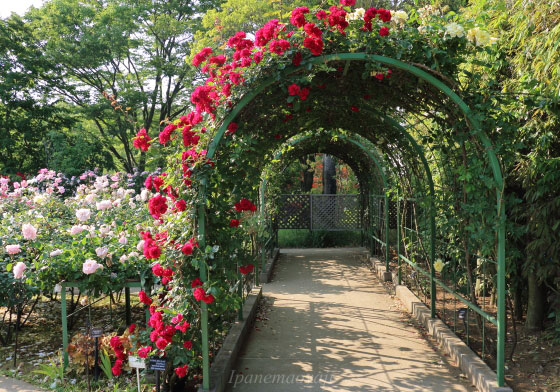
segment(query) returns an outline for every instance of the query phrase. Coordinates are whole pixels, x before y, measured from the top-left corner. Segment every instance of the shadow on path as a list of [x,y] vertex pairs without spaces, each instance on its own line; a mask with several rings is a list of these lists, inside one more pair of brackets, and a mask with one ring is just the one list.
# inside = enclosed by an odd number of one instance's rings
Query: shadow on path
[[241,352],[236,369],[230,376],[229,392],[361,391],[476,391],[461,375],[458,369],[450,365],[428,341],[409,322],[396,303],[364,264],[364,249],[349,249],[311,249],[283,250],[272,282],[264,286],[263,292],[268,307],[267,320],[258,321]]

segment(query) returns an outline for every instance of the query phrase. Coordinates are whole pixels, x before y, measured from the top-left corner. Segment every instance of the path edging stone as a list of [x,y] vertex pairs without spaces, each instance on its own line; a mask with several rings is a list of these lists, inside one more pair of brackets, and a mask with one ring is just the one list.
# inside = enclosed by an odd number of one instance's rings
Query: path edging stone
[[[451,359],[457,363],[463,372],[477,389],[482,392],[512,392],[511,388],[507,386],[503,387],[498,387],[496,373],[492,371],[484,361],[479,357],[460,339],[438,318],[431,318],[431,313],[428,307],[413,293],[405,285],[398,285],[398,280],[396,272],[389,272],[385,270],[385,265],[375,257],[370,257],[369,259],[377,276],[382,281],[392,281],[395,291],[396,296],[402,301],[410,313],[419,321],[423,324],[426,329],[436,340],[439,346],[449,355]],[[387,279],[387,273],[392,274],[392,279]]]
[[210,370],[210,390],[204,390],[201,385],[197,392],[223,392],[225,389],[232,370],[241,348],[250,332],[255,320],[258,304],[262,296],[262,286],[256,286],[248,295],[243,306],[243,321],[236,321],[231,328],[215,358],[212,363]]
[[275,248],[272,253],[272,257],[268,258],[267,262],[260,274],[260,280],[261,284],[264,283],[269,283],[272,276],[272,272],[280,254],[280,250],[279,248]]

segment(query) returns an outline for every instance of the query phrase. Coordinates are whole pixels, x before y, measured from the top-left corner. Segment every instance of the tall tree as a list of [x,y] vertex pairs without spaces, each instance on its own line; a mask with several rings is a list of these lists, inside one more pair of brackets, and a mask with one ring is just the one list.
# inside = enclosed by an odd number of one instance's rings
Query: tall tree
[[49,0],[41,8],[30,11],[26,16],[34,33],[35,42],[40,45],[45,60],[56,66],[56,71],[64,82],[50,85],[59,96],[78,106],[85,117],[93,122],[101,142],[113,155],[125,170],[130,171],[135,167],[145,168],[145,156],[131,147],[131,141],[138,128],[145,128],[152,136],[156,135],[165,119],[176,117],[189,108],[188,92],[193,76],[192,67],[184,61],[190,52],[194,34],[200,28],[200,15],[219,4],[220,0],[83,0]]

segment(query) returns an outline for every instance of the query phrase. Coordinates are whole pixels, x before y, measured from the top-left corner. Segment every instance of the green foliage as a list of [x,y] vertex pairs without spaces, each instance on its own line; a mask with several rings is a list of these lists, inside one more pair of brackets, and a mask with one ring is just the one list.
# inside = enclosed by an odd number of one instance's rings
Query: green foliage
[[39,370],[34,370],[33,373],[43,374],[48,377],[51,382],[56,385],[57,381],[64,382],[64,364],[62,356],[62,352],[59,352],[58,359],[52,359],[48,365],[43,363],[39,364]]
[[100,358],[101,362],[99,365],[102,370],[107,378],[107,379],[111,380],[113,378],[111,362],[106,350],[103,350],[100,354]]
[[311,231],[307,230],[279,230],[278,235],[279,248],[317,248],[340,247],[350,247],[361,246],[362,242],[361,233],[356,231],[348,232]]

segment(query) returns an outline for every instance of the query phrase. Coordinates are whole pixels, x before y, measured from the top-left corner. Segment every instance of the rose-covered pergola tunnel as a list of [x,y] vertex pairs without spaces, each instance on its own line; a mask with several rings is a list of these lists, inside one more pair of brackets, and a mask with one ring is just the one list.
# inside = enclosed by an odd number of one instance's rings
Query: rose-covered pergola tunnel
[[[385,194],[388,188],[388,182],[383,160],[376,148],[366,140],[354,135],[354,137],[341,133],[334,134],[323,131],[308,133],[302,136],[294,137],[284,144],[285,148],[275,152],[273,161],[264,169],[260,189],[260,198],[261,214],[270,218],[265,207],[271,203],[275,204],[278,194],[268,194],[269,184],[275,182],[274,174],[282,172],[299,158],[317,153],[324,153],[338,158],[349,165],[355,174],[359,182],[360,206],[362,219],[367,219],[368,215],[362,216],[369,208],[369,194]],[[362,222],[362,234],[366,226],[369,227],[369,223]],[[277,239],[277,228],[273,235]]]
[[[432,163],[438,159],[439,150],[445,149],[448,155],[456,154],[457,162],[436,162],[435,166],[442,169],[441,175],[448,175],[447,166],[460,166],[461,154],[486,155],[489,169],[493,177],[497,198],[496,213],[499,218],[496,224],[497,274],[498,311],[496,319],[471,304],[467,305],[487,320],[496,323],[498,331],[497,362],[498,382],[503,385],[503,371],[505,328],[504,237],[505,231],[502,219],[505,213],[501,198],[503,183],[500,166],[489,138],[480,128],[479,119],[449,86],[452,82],[436,72],[383,56],[361,53],[344,53],[313,57],[304,65],[297,67],[290,66],[267,75],[259,82],[253,82],[255,87],[240,99],[226,116],[209,145],[207,157],[221,162],[227,155],[230,145],[248,143],[247,155],[242,159],[238,156],[235,166],[251,161],[246,170],[244,185],[249,194],[257,194],[259,173],[281,143],[293,138],[303,130],[316,129],[342,129],[375,143],[383,152],[388,167],[396,174],[397,182],[402,186],[406,182],[401,179],[403,168],[410,167],[419,180],[414,183],[426,193],[431,217],[431,232],[435,234],[434,220],[434,189],[428,162],[420,145],[427,148]],[[288,85],[306,83],[311,88],[305,99],[285,99],[291,96]],[[390,77],[378,78],[371,74],[379,65],[392,69]],[[435,235],[431,234],[431,281],[434,288],[434,247]],[[456,140],[454,145],[443,146],[436,141],[441,134]],[[239,128],[233,137],[226,135],[229,124],[235,120]],[[206,209],[201,206],[199,223],[206,219]],[[202,236],[211,235],[202,224],[199,230]],[[206,181],[207,192],[212,186],[212,177]]]

